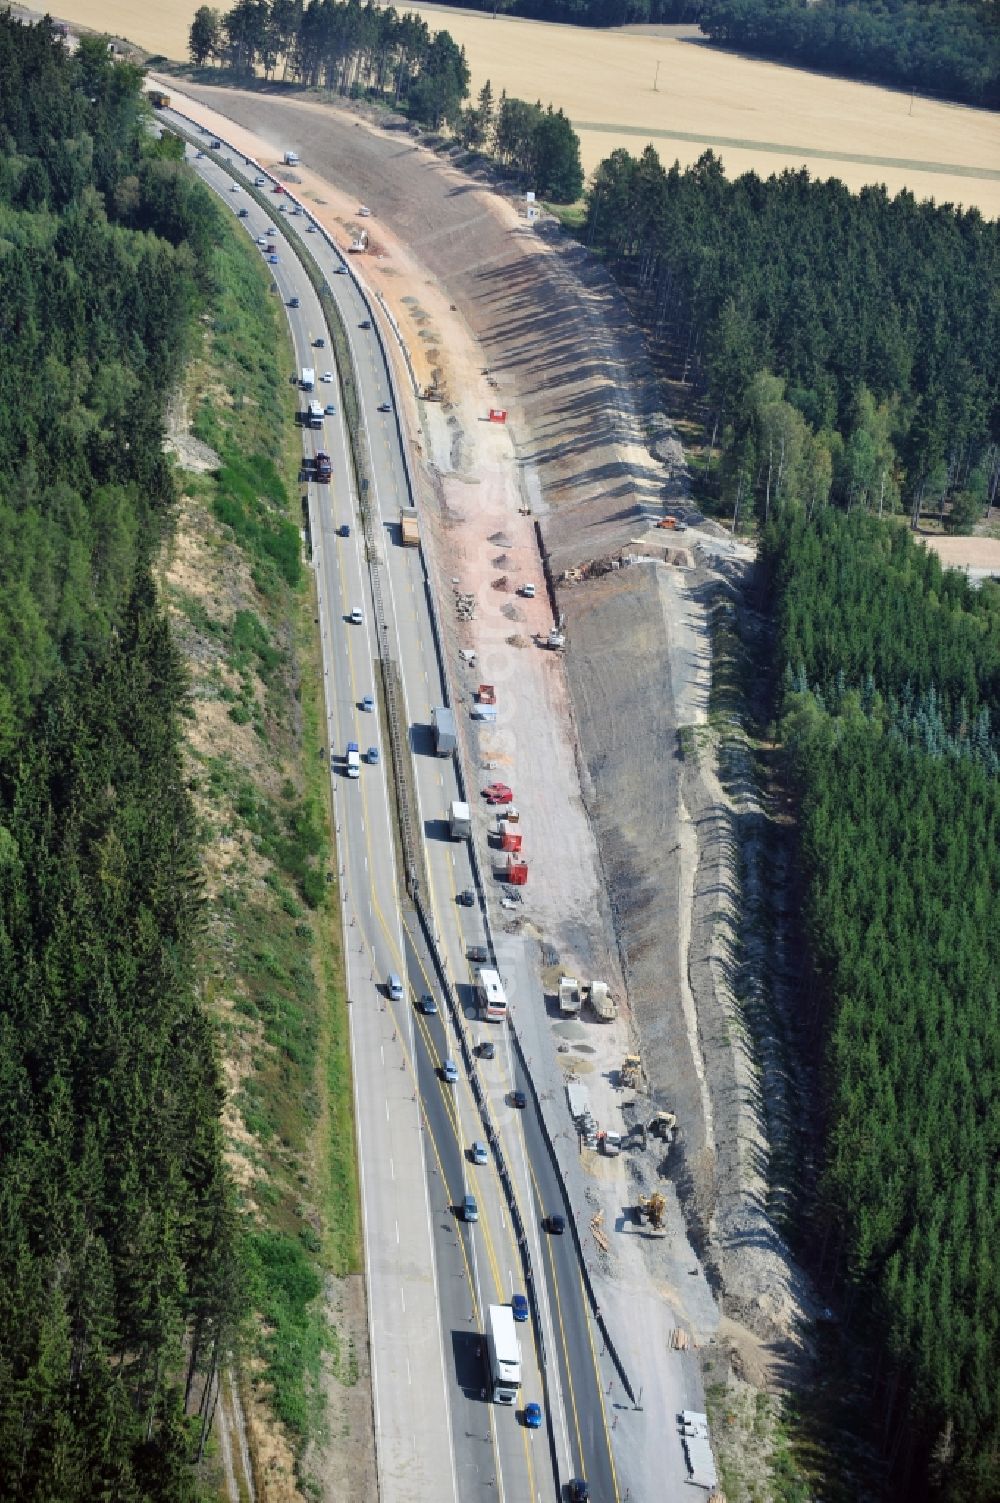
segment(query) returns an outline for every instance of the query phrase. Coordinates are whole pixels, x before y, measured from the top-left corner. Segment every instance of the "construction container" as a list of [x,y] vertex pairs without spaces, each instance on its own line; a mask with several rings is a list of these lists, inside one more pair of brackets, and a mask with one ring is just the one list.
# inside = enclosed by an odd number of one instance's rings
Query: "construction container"
[[501,828],[500,835],[500,849],[505,852],[519,853],[522,849],[523,839],[523,833]]
[[506,873],[506,881],[515,886],[522,886],[527,884],[528,878],[528,865],[523,859],[516,859],[512,854],[508,858]]
[[495,723],[497,719],[497,708],[495,704],[486,704],[477,702],[473,705],[471,713],[473,719],[479,720],[485,722]]
[[489,705],[496,705],[496,695],[495,688],[492,684],[481,683],[478,688],[476,697],[480,704]]

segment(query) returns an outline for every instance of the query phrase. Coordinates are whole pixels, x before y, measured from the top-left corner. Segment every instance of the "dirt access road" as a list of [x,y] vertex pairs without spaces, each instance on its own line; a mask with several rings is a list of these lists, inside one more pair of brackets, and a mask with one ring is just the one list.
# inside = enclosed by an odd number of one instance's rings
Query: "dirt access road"
[[[417,454],[424,543],[436,578],[466,764],[515,787],[532,875],[517,920],[493,905],[496,921],[542,943],[534,1041],[544,1057],[546,1116],[554,1137],[563,1139],[579,1201],[602,1213],[611,1253],[588,1259],[602,1305],[628,1344],[632,1379],[668,1413],[682,1364],[688,1404],[697,1398],[697,1370],[668,1347],[677,1326],[699,1343],[715,1341],[719,1314],[691,1249],[680,1201],[655,1158],[580,1159],[560,1088],[568,1070],[585,1077],[600,1126],[624,1127],[618,1066],[640,1033],[651,1065],[649,1103],[676,1105],[700,1184],[697,1220],[741,1256],[726,1269],[746,1279],[753,1307],[769,1286],[786,1287],[778,1247],[753,1271],[754,1242],[739,1219],[755,1190],[740,1178],[756,1139],[739,1114],[753,1087],[733,1071],[732,1029],[724,1024],[705,1037],[687,972],[712,944],[712,934],[693,922],[703,833],[717,822],[710,788],[696,812],[673,767],[680,729],[705,722],[711,669],[702,574],[710,565],[705,538],[698,577],[648,563],[611,573],[603,590],[582,582],[559,594],[570,616],[569,665],[531,640],[552,624],[533,529],[537,517],[556,572],[617,553],[667,500],[684,494],[683,458],[662,411],[640,337],[603,271],[552,228],[531,229],[517,209],[417,145],[408,130],[376,129],[355,115],[313,103],[188,85],[188,93],[239,124],[213,125],[231,144],[273,167],[293,148],[306,164],[286,176],[322,223],[344,246],[364,226],[372,240],[357,269],[398,325],[419,388],[434,380],[445,394],[442,403],[417,403],[401,356],[397,362],[404,416]],[[608,980],[624,1005],[616,1025],[549,1023],[541,997],[560,970]],[[638,1503],[644,1484],[676,1464],[677,1437],[648,1419],[621,1454],[620,1472]],[[668,1190],[668,1232],[662,1241],[629,1235],[636,1188]],[[501,709],[496,727],[477,728],[469,716],[472,689],[481,678],[496,683]],[[475,600],[474,619],[461,621],[450,600],[452,588]],[[717,1196],[715,1166],[728,1160],[730,1208]],[[488,409],[503,405],[507,426],[489,424]],[[536,584],[533,601],[511,593],[522,581]]]

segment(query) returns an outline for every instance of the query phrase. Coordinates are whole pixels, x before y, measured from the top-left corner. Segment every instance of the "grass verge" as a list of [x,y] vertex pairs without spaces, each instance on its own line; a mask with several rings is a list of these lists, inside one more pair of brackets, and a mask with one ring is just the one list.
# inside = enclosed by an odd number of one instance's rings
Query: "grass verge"
[[213,304],[172,434],[183,465],[189,433],[215,451],[217,466],[194,457],[182,480],[178,524],[161,566],[162,588],[189,671],[188,778],[203,827],[207,918],[202,965],[207,1003],[219,1021],[226,1083],[227,1155],[245,1215],[245,1266],[250,1316],[245,1366],[252,1380],[254,1451],[291,1484],[309,1482],[302,1458],[317,1455],[330,1429],[322,1395],[330,1382],[356,1383],[354,1352],[365,1333],[331,1324],[326,1280],[360,1272],[360,1220],[347,1017],[323,733],[322,684],[315,633],[312,578],[302,561],[297,486],[299,446],[285,322],[255,253],[219,216]]

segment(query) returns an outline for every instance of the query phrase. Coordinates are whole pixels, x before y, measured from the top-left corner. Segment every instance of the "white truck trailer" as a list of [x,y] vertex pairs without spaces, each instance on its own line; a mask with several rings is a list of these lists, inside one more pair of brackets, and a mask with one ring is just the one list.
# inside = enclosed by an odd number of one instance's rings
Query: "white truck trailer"
[[498,972],[492,968],[481,968],[476,973],[475,989],[481,1017],[489,1021],[505,1021],[508,1011],[508,1004],[504,988]]
[[471,824],[471,813],[469,803],[455,800],[451,802],[449,816],[449,830],[451,839],[456,840],[470,839],[472,833]]
[[517,1401],[521,1380],[521,1355],[512,1308],[508,1305],[491,1305],[488,1309],[488,1319],[486,1337],[492,1396],[494,1403],[513,1406]]
[[448,707],[435,707],[431,710],[434,733],[435,751],[438,756],[448,756],[455,752],[457,745],[457,738],[453,711]]
[[302,391],[310,391],[314,389],[315,381],[315,373],[314,368],[302,367],[299,384]]

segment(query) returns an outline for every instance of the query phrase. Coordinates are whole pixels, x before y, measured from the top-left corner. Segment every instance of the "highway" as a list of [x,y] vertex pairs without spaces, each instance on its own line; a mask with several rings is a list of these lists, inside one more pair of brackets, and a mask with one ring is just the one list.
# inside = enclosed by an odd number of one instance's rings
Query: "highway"
[[[446,838],[447,808],[460,794],[454,760],[433,755],[430,709],[446,700],[435,650],[422,550],[401,546],[399,515],[409,498],[395,392],[371,310],[325,234],[307,230],[308,214],[280,213],[284,195],[274,195],[271,215],[243,191],[232,192],[226,160],[251,183],[256,173],[235,150],[210,151],[207,134],[187,158],[232,212],[249,210],[242,222],[252,238],[275,242],[260,249],[286,307],[297,366],[316,369],[314,398],[335,408],[318,431],[302,430],[307,455],[324,448],[333,461],[330,485],[308,484],[308,508],[323,657],[352,1034],[380,1495],[385,1503],[491,1500],[519,1503],[553,1499],[570,1477],[586,1476],[594,1503],[619,1499],[593,1324],[572,1237],[545,1234],[541,1219],[556,1210],[568,1216],[535,1112],[511,1107],[508,1093],[521,1082],[505,1027],[477,1020],[467,946],[486,941],[480,908],[459,907],[455,895],[475,883],[468,844]],[[398,663],[435,935],[471,1044],[489,1035],[497,1045],[494,1059],[476,1061],[488,1096],[490,1124],[484,1126],[424,939],[397,870],[379,653]],[[493,1131],[505,1155],[527,1234],[538,1320],[521,1325],[522,1391],[515,1409],[487,1402],[483,1336],[487,1308],[524,1289],[524,1266],[491,1150],[486,1166],[471,1163],[470,1145]],[[367,545],[354,491],[338,376],[318,297],[298,258],[282,237],[285,219],[314,258],[338,304],[352,350],[370,458],[372,532]],[[544,1405],[547,1426],[527,1431],[521,1412],[530,1399]],[[349,740],[362,749],[361,777],[348,779],[344,756]],[[479,1220],[467,1225],[459,1214],[468,1192],[477,1199]],[[425,1016],[414,1004],[426,992],[437,999],[438,1012]],[[390,972],[405,978],[402,1001],[387,994]],[[445,1083],[440,1066],[450,1057],[460,1066],[455,1084]],[[379,749],[378,764],[364,760],[368,746]],[[376,596],[369,581],[372,567],[381,583]]]

